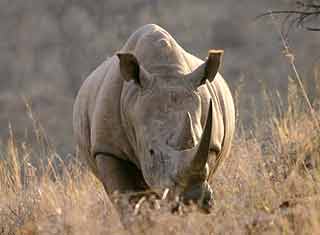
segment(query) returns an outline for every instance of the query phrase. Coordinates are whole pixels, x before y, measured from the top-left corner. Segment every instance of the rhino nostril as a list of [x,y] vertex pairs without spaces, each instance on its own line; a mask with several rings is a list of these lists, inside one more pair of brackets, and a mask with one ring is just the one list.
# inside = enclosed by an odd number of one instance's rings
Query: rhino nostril
[[149,151],[151,155],[154,155],[154,151],[155,150],[151,149]]

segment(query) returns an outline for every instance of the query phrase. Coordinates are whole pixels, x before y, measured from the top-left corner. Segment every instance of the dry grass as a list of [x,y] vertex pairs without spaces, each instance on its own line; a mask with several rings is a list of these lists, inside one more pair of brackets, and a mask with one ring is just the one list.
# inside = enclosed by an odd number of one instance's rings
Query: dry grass
[[[184,206],[177,202],[162,201],[151,195],[146,195],[137,208],[138,197],[132,200],[130,195],[113,195],[112,200],[119,207],[125,229],[122,229],[118,219],[111,211],[110,203],[100,183],[72,156],[66,156],[64,162],[47,143],[41,131],[36,131],[40,148],[34,148],[23,143],[16,143],[12,132],[7,144],[0,147],[0,234],[127,234],[286,234],[316,234],[320,229],[320,135],[313,118],[308,113],[297,87],[292,82],[288,98],[289,106],[286,112],[279,112],[282,106],[269,104],[270,112],[278,113],[269,123],[256,123],[257,132],[249,134],[242,127],[238,129],[231,157],[217,173],[212,180],[216,196],[215,205],[210,214],[205,214],[193,206]],[[315,111],[315,116],[319,118],[319,112]],[[40,128],[35,121],[35,128]]]

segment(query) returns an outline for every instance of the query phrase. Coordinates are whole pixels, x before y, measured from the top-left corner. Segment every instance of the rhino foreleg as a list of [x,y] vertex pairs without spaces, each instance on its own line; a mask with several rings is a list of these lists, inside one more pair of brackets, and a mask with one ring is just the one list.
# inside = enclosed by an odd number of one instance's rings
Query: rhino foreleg
[[146,188],[146,184],[145,184],[140,170],[131,163],[117,158],[116,157],[102,154],[98,154],[96,157],[96,162],[98,170],[99,177],[102,182],[107,193],[111,194],[116,191],[121,193],[123,192],[144,190]]

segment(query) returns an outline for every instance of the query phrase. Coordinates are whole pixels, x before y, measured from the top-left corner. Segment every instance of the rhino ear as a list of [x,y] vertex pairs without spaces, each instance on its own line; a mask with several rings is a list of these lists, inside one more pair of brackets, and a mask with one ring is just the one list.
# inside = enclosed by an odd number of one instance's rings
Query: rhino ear
[[133,80],[138,84],[141,86],[142,86],[141,79],[141,69],[138,61],[134,55],[130,53],[117,53],[120,63],[120,72],[124,80],[125,79],[127,81]]
[[213,81],[218,71],[221,62],[221,58],[224,52],[223,50],[211,50],[208,52],[208,56],[205,62],[201,65],[194,71],[188,75],[188,80],[190,80],[193,86],[196,88],[205,83],[206,80],[209,80],[211,82]]

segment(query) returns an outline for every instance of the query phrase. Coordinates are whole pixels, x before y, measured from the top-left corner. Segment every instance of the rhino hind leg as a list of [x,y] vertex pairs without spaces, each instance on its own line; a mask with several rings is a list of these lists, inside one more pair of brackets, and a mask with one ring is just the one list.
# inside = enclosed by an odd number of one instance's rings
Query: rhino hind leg
[[141,172],[136,166],[129,162],[124,160],[119,159],[113,156],[103,155],[105,154],[100,154],[96,156],[96,161],[99,179],[100,178],[106,191],[106,192],[110,194],[116,191],[121,193],[131,191],[139,191],[146,190],[147,186],[144,180]]

